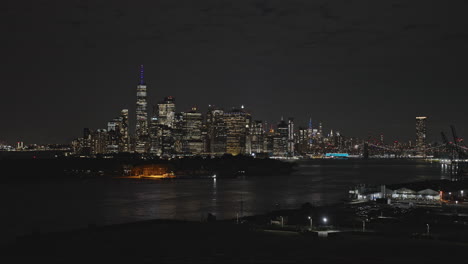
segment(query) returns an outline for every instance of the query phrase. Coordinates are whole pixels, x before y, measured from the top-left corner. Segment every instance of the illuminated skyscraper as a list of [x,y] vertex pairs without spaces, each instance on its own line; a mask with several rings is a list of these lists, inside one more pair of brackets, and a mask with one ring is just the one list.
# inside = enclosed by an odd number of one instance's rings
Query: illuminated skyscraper
[[221,109],[214,106],[210,105],[206,117],[206,124],[209,141],[209,152],[213,155],[223,155],[226,151],[226,124],[224,118],[224,110]]
[[251,149],[252,153],[260,153],[264,152],[264,133],[263,122],[258,120],[256,120],[252,122],[251,135]]
[[122,109],[120,117],[121,119],[121,123],[120,132],[121,136],[119,146],[119,151],[122,152],[129,152],[130,150],[129,126],[128,109]]
[[[269,155],[273,155],[274,147],[275,135],[275,131],[271,125],[270,124],[270,128],[266,130],[266,132],[264,136],[264,151],[268,153]],[[266,125],[265,123],[265,127],[268,127],[267,123]]]
[[103,154],[107,152],[108,138],[108,134],[106,129],[98,129],[92,133],[91,139],[92,150],[93,154]]
[[246,150],[246,142],[247,132],[250,125],[251,119],[251,115],[243,109],[232,109],[232,111],[224,113],[224,119],[226,126],[226,153],[233,155],[244,154]]
[[293,156],[295,151],[294,146],[295,145],[294,138],[294,123],[293,118],[289,118],[288,121],[288,154],[292,156]]
[[296,151],[301,154],[306,154],[310,149],[309,145],[309,141],[312,142],[312,129],[307,128],[299,127],[298,132],[298,137],[296,140],[298,149]]
[[308,137],[307,146],[307,150],[305,151],[310,151],[313,147],[314,137],[315,139],[316,133],[315,134],[314,131],[312,124],[312,119],[310,118],[308,127],[307,132],[307,139]]
[[288,124],[281,117],[281,121],[278,123],[276,131],[274,138],[273,147],[273,155],[276,156],[280,156],[284,157],[287,156],[288,152]]
[[420,154],[424,154],[425,147],[426,143],[426,121],[427,117],[416,117],[416,147],[419,153]]
[[149,138],[150,144],[149,153],[160,156],[162,154],[160,146],[160,135],[159,133],[160,127],[157,116],[153,114],[149,121]]
[[193,107],[190,111],[182,113],[183,117],[183,152],[186,154],[201,154],[203,150],[202,137],[202,113],[198,112],[196,107]]
[[158,103],[157,115],[158,119],[158,123],[161,125],[165,125],[169,127],[173,127],[174,125],[175,111],[175,98],[171,96],[167,96],[169,97],[164,98],[164,102]]
[[319,126],[318,130],[317,135],[318,138],[322,138],[323,137],[323,133],[322,122],[319,122]]
[[83,138],[80,154],[87,156],[91,155],[93,153],[92,142],[92,133],[90,129],[88,128],[84,128],[83,133]]
[[106,153],[118,153],[119,151],[119,144],[121,140],[121,136],[120,129],[122,125],[122,121],[120,116],[108,122],[108,126],[107,130],[108,134],[107,144]]
[[135,133],[136,137],[135,148],[135,152],[142,153],[146,152],[148,145],[148,124],[147,101],[147,88],[146,84],[144,80],[144,69],[142,64],[140,67],[140,80],[137,86],[137,93],[136,116],[136,128]]

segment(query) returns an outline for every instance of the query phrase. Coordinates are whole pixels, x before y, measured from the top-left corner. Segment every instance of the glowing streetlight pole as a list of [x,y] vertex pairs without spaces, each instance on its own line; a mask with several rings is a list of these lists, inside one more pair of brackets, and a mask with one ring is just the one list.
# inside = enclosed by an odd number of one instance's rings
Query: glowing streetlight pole
[[311,216],[308,216],[308,218],[310,221],[310,230],[314,229],[313,228],[313,221]]
[[426,224],[427,228],[427,235],[431,234],[430,233],[430,228],[429,224]]

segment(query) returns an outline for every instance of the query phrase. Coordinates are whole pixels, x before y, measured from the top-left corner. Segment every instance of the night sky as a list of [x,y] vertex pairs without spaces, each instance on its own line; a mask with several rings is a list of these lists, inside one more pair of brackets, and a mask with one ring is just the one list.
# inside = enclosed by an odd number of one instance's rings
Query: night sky
[[276,123],[282,117],[294,116],[297,124],[306,126],[309,116],[315,124],[322,120],[326,132],[332,129],[341,131],[342,135],[364,137],[383,133],[386,140],[415,140],[415,116],[428,116],[429,140],[440,140],[440,132],[455,124],[460,136],[467,137],[468,35],[467,1],[329,1],[298,0],[278,1],[209,0],[95,1],[27,1],[3,0],[0,15],[2,36],[0,129],[0,141],[11,143],[22,140],[26,143],[68,143],[74,138],[81,136],[83,127],[102,128],[124,108],[129,108],[133,128],[139,64],[145,65],[150,105],[169,95],[176,96],[177,111],[183,111],[196,104],[204,113],[209,103],[228,109],[243,104],[256,118]]

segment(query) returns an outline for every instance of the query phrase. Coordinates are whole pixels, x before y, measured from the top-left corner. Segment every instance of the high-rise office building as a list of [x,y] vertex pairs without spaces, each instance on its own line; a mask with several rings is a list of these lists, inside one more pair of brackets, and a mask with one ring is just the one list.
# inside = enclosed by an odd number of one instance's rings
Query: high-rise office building
[[288,121],[288,153],[290,156],[294,156],[295,149],[294,148],[295,144],[294,137],[294,122],[293,118],[289,118]]
[[153,115],[150,119],[149,124],[149,139],[150,143],[149,146],[149,153],[150,153],[154,155],[160,156],[162,152],[161,153],[160,142],[160,135],[159,133],[160,127],[157,116],[154,113]]
[[263,122],[259,120],[255,120],[252,124],[251,131],[251,152],[254,153],[263,153],[264,151],[264,134]]
[[299,127],[298,132],[298,136],[296,140],[297,144],[297,152],[303,155],[304,154],[308,153],[311,148],[309,146],[309,141],[312,141],[312,137],[311,139],[312,133],[312,129],[307,128]]
[[130,150],[130,146],[129,127],[129,116],[128,109],[122,109],[121,112],[120,116],[121,122],[120,131],[121,139],[120,137],[119,150],[121,152],[129,152]]
[[319,126],[318,131],[316,135],[320,140],[324,135],[323,136],[323,131],[322,122],[319,122]]
[[83,131],[83,138],[80,150],[80,154],[87,156],[89,156],[93,153],[92,142],[92,133],[90,129],[88,128],[84,128]]
[[307,145],[307,150],[305,151],[309,152],[313,147],[313,143],[316,136],[316,132],[315,134],[314,131],[312,124],[312,119],[310,118],[307,131],[307,138],[308,136]]
[[226,153],[233,155],[244,154],[246,151],[246,139],[249,126],[250,126],[251,118],[250,114],[243,109],[244,108],[238,109],[235,108],[230,111],[224,113],[224,119],[226,126]]
[[184,128],[185,124],[184,117],[183,113],[176,113],[174,119],[174,123],[172,128],[167,126],[164,126],[170,129],[171,136],[167,138],[171,140],[172,144],[171,148],[174,154],[183,154],[184,152],[183,148],[184,134]]
[[107,152],[108,138],[108,133],[106,129],[98,129],[91,134],[92,149],[92,153],[95,154],[103,154]]
[[226,151],[226,124],[224,118],[224,110],[221,109],[214,106],[210,105],[207,112],[206,117],[206,127],[208,135],[209,142],[208,146],[209,148],[209,152],[213,155],[223,155]]
[[157,115],[159,124],[169,126],[167,127],[172,127],[174,126],[175,112],[175,98],[171,96],[169,96],[164,98],[164,101],[161,102],[157,104]]
[[108,136],[107,144],[106,153],[118,153],[119,151],[119,144],[121,141],[121,136],[122,138],[120,127],[121,129],[122,123],[121,117],[118,117],[108,122],[108,126],[107,130]]
[[419,153],[420,154],[424,154],[426,143],[426,123],[427,117],[416,117],[416,147]]
[[196,107],[193,107],[190,111],[182,113],[183,117],[183,150],[184,154],[200,154],[203,152],[202,131],[202,123],[203,119],[202,114],[198,111]]
[[144,69],[142,64],[140,67],[140,78],[139,83],[137,86],[137,92],[136,115],[136,124],[135,137],[136,135],[135,144],[135,151],[139,153],[145,153],[148,147],[148,124],[147,101],[147,88],[146,84],[144,80]]
[[288,124],[281,117],[281,121],[278,123],[273,143],[273,155],[276,156],[280,156],[284,157],[287,156],[288,152]]
[[158,130],[159,147],[160,151],[160,155],[164,157],[169,157],[175,154],[182,153],[182,135],[181,129],[175,128],[171,128],[165,125],[159,125]]
[[[264,151],[268,153],[269,155],[273,155],[274,150],[274,146],[275,136],[276,135],[275,131],[271,125],[270,124],[270,128],[266,131],[264,138]],[[266,125],[265,123],[265,127],[268,127],[267,123]]]

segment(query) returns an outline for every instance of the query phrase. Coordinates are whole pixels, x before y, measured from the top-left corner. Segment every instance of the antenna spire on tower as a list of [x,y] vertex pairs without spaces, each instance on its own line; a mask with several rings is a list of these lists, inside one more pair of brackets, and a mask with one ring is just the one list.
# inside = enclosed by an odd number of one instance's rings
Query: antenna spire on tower
[[144,79],[144,68],[143,64],[141,65],[140,66],[140,83],[141,85],[145,84]]

